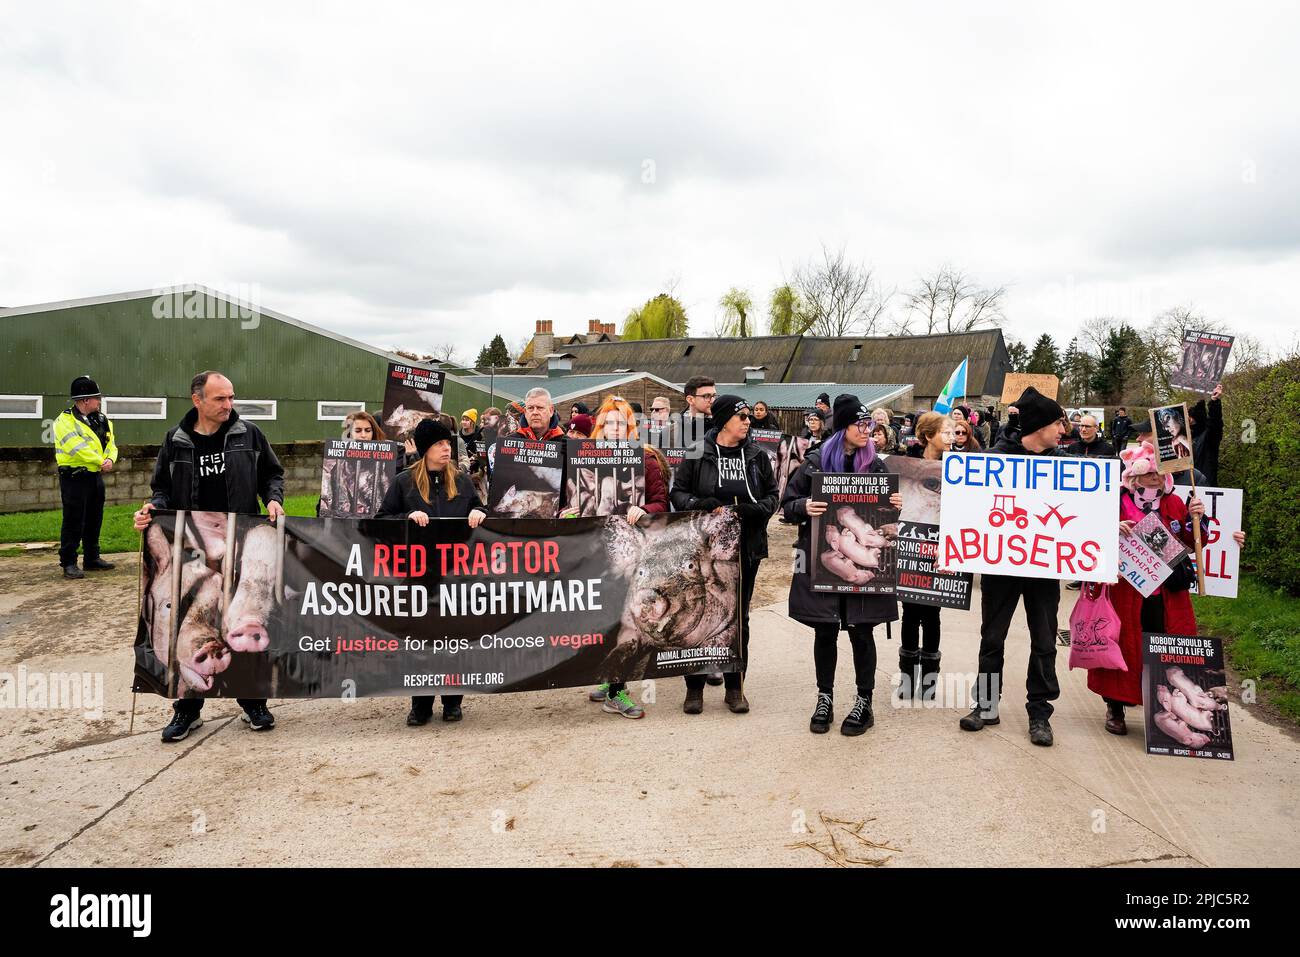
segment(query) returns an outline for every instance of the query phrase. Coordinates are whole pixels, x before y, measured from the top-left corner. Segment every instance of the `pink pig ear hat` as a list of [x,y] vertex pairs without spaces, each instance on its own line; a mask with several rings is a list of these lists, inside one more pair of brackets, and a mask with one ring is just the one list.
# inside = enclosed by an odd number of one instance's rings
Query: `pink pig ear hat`
[[[1143,441],[1138,448],[1121,450],[1119,457],[1124,464],[1120,483],[1131,491],[1135,489],[1137,476],[1158,472],[1158,461],[1154,447],[1150,441]],[[1171,493],[1173,488],[1173,479],[1172,474],[1165,473],[1163,487],[1165,494]]]

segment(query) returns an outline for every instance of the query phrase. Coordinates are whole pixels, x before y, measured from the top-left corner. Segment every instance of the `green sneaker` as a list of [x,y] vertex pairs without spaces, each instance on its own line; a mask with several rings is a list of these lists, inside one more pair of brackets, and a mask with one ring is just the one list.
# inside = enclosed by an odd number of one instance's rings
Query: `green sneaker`
[[602,710],[609,713],[617,713],[627,718],[636,719],[644,717],[644,711],[624,689],[608,699],[603,704]]
[[588,697],[591,702],[601,702],[605,701],[608,695],[609,684],[605,683],[600,685],[596,688],[589,692]]

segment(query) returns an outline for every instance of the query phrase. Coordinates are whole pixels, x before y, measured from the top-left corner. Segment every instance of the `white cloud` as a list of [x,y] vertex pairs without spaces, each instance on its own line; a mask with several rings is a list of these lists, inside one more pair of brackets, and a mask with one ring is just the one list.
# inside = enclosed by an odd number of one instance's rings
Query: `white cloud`
[[266,305],[373,343],[420,348],[454,340],[468,359],[497,330],[512,342],[549,317],[559,332],[584,331],[590,317],[615,322],[675,276],[697,333],[712,331],[718,297],[732,284],[749,288],[758,304],[792,267],[826,242],[874,265],[888,286],[950,261],[985,281],[1010,284],[1008,334],[1030,337],[1044,328],[1063,339],[1094,310],[1138,320],[1187,301],[1276,347],[1291,341],[1291,285],[1300,256],[1300,182],[1291,99],[1300,73],[1289,48],[1300,16],[1283,6],[1180,5],[1168,7],[938,4],[872,11],[861,6],[539,5],[445,8],[348,4],[54,5],[11,10],[0,43],[0,120],[10,147],[0,153],[0,302],[10,305],[224,277],[259,289]]

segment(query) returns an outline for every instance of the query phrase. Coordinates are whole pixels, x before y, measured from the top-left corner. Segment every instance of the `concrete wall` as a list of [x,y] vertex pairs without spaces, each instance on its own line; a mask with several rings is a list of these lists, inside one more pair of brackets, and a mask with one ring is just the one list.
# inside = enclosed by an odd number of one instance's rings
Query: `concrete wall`
[[[52,448],[0,448],[0,512],[36,511],[59,508],[61,504],[57,472]],[[113,472],[105,474],[106,505],[137,504],[148,499],[151,493],[149,485],[159,446],[130,446],[119,446],[119,458]],[[319,493],[323,443],[318,441],[273,444],[273,448],[285,471],[285,495]]]

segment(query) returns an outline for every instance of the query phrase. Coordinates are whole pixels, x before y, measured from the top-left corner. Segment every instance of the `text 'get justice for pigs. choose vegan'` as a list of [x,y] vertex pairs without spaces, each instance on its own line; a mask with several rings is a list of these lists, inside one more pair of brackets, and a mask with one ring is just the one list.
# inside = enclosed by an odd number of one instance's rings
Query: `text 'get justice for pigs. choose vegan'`
[[[601,610],[601,578],[538,580],[534,576],[560,573],[558,542],[548,540],[483,543],[441,543],[433,546],[440,578],[522,575],[531,580],[442,583],[438,586],[438,613],[442,616],[541,613]],[[429,589],[423,585],[390,585],[367,581],[308,583],[301,599],[301,614],[421,617],[429,613]],[[374,545],[370,570],[364,567],[361,545],[352,545],[344,574],[365,579],[382,578],[410,579],[424,577],[428,571],[429,552],[424,545]]]

